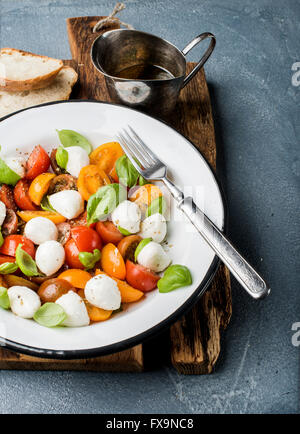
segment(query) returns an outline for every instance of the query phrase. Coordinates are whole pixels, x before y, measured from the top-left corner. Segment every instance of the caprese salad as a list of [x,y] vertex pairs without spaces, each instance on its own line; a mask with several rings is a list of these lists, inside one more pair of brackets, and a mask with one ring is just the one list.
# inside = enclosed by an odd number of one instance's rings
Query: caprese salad
[[142,178],[130,162],[118,142],[105,143],[93,150],[91,143],[79,133],[69,130],[62,130],[57,132],[62,146],[55,147],[49,155],[41,145],[35,146],[29,156],[18,154],[12,157],[0,158],[0,307],[11,310],[14,314],[22,318],[33,319],[43,326],[51,327],[60,326],[79,327],[106,320],[121,310],[123,304],[135,302],[143,298],[144,294],[157,288],[162,294],[192,283],[191,273],[186,266],[173,264],[162,244],[167,237],[167,224],[165,216],[167,205],[161,189]]

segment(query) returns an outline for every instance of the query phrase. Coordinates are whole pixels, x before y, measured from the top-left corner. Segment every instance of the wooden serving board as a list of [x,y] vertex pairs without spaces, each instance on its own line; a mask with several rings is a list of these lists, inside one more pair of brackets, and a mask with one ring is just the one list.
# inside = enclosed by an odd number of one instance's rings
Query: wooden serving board
[[[180,374],[204,374],[211,373],[220,353],[220,332],[226,328],[230,320],[232,308],[231,301],[230,277],[227,269],[221,264],[209,288],[200,300],[188,314],[171,326],[169,333],[163,335],[163,347],[169,350],[172,364]],[[203,68],[190,83],[182,91],[175,111],[167,121],[193,141],[210,164],[212,168],[216,171],[216,147],[213,120],[209,93]],[[37,358],[19,354],[0,348],[0,369],[74,370],[139,372],[152,366],[151,352],[147,343],[116,354],[84,360],[69,360],[63,361]],[[101,32],[93,35],[92,28],[101,17],[79,17],[67,19],[67,28],[73,61],[64,61],[78,70],[79,81],[72,94],[72,98],[101,100],[110,101],[103,76],[95,70],[90,59],[90,50],[92,42]],[[188,73],[196,64],[188,63]],[[151,344],[157,347],[158,343],[154,338]],[[108,30],[119,27],[115,25]]]

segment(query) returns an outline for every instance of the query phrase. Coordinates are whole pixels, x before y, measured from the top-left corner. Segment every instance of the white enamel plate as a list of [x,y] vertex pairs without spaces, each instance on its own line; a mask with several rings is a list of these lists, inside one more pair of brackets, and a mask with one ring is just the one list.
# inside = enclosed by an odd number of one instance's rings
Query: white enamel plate
[[[36,356],[55,358],[82,358],[106,354],[122,350],[138,343],[175,321],[178,317],[187,311],[206,289],[218,266],[218,260],[214,253],[192,226],[179,212],[171,201],[166,248],[174,263],[187,265],[192,272],[193,284],[166,294],[160,294],[157,289],[149,293],[139,302],[127,305],[124,310],[107,321],[80,328],[45,328],[33,321],[17,317],[10,311],[0,309],[0,342],[8,348]],[[95,148],[103,143],[115,140],[115,134],[124,126],[131,125],[168,167],[170,177],[188,196],[192,194],[197,204],[221,230],[224,226],[224,204],[218,184],[211,170],[205,160],[192,143],[164,123],[144,114],[128,108],[106,103],[86,101],[70,101],[59,103],[52,103],[31,108],[8,116],[0,122],[1,155],[6,156],[21,152],[30,153],[34,145],[40,144],[48,151],[59,145],[56,129],[72,129],[86,136]]]

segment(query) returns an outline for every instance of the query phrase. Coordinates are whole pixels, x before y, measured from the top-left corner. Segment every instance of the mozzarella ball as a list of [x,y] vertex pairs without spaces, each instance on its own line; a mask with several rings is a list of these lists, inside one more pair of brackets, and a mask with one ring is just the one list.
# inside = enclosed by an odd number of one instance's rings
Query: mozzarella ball
[[150,269],[153,271],[158,272],[162,271],[167,268],[171,261],[167,254],[163,249],[161,245],[151,240],[141,251],[137,257],[137,262],[141,265]]
[[3,158],[3,160],[9,168],[17,174],[22,178],[25,176],[26,169],[26,158],[21,156],[15,156],[13,157],[7,157]]
[[6,215],[6,206],[1,200],[0,203],[0,225],[1,227],[5,219]]
[[63,295],[59,298],[55,302],[63,308],[67,316],[66,320],[62,324],[69,327],[78,327],[85,326],[89,325],[90,321],[88,313],[84,302],[82,298],[78,294],[73,291],[69,291],[68,293]]
[[139,234],[142,238],[152,238],[152,240],[158,243],[162,242],[166,235],[167,231],[167,226],[166,221],[163,215],[159,213],[154,213],[156,214],[151,215],[144,220],[141,224],[141,230]]
[[68,160],[66,168],[66,171],[76,178],[78,178],[81,169],[86,166],[89,165],[90,162],[88,154],[84,149],[78,146],[70,146],[72,147],[63,148],[67,151],[68,155]]
[[118,205],[111,215],[112,220],[115,226],[120,227],[125,230],[132,234],[138,232],[140,228],[141,214],[140,208],[133,202],[126,200]]
[[41,302],[39,297],[36,292],[24,286],[13,286],[8,289],[7,293],[9,298],[11,309],[14,314],[20,317],[29,319],[33,317],[36,312],[41,306]]
[[85,287],[84,293],[86,298],[88,302],[97,307],[107,310],[115,310],[120,308],[121,302],[121,295],[116,282],[108,276],[103,274],[99,274],[94,277],[88,281]]
[[63,246],[59,242],[52,240],[45,242],[38,247],[36,251],[35,261],[39,270],[48,276],[52,275],[58,271],[64,263],[65,257],[65,252]]
[[58,236],[58,231],[56,225],[50,220],[44,217],[37,217],[28,221],[25,226],[24,231],[24,235],[34,243],[39,245],[47,241],[54,240],[56,241]]
[[84,202],[79,192],[74,190],[64,190],[49,196],[49,203],[57,212],[63,216],[68,219],[72,219],[78,217],[84,210]]

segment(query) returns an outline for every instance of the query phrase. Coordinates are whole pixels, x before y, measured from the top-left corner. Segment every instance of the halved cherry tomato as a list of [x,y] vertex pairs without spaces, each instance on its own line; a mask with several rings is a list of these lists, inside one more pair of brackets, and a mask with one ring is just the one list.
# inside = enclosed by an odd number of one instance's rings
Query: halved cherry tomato
[[57,175],[58,175],[62,174],[63,170],[58,166],[56,159],[56,154],[57,150],[56,148],[52,150],[50,156],[50,161],[53,172]]
[[92,277],[88,272],[83,270],[77,269],[68,269],[60,274],[57,278],[62,279],[68,281],[73,287],[77,288],[84,289],[86,284]]
[[125,262],[126,262],[127,259],[134,261],[134,254],[137,247],[139,243],[142,239],[140,236],[136,235],[130,235],[125,237],[119,242],[117,246]]
[[0,249],[0,253],[10,256],[15,256],[15,253],[17,248],[19,244],[22,244],[22,249],[28,253],[34,260],[35,256],[35,249],[34,245],[31,240],[21,235],[8,235],[4,240],[4,242]]
[[[0,276],[0,286],[3,287],[7,288],[8,286],[4,279],[4,278],[1,274]],[[11,262],[10,260],[9,262]]]
[[36,177],[42,173],[47,171],[50,165],[50,159],[46,151],[39,145],[37,145],[33,150],[30,155],[27,162],[26,173],[26,178],[32,180]]
[[53,222],[53,223],[58,224],[63,222],[67,220],[66,219],[65,217],[55,212],[54,212],[38,210],[36,211],[21,211],[17,212],[18,216],[24,221],[27,222],[33,218],[38,217],[43,217],[47,218]]
[[78,289],[77,293],[81,298],[85,300],[85,294],[84,289]]
[[96,148],[90,155],[90,163],[97,165],[101,169],[108,175],[112,177],[115,182],[118,182],[118,179],[115,167],[115,164],[118,158],[122,156],[124,153],[122,148],[118,142],[108,142]]
[[28,210],[33,211],[38,209],[37,207],[32,201],[29,195],[29,181],[25,179],[20,179],[17,183],[14,189],[14,199],[18,207],[23,210]]
[[118,244],[123,238],[123,236],[116,226],[111,222],[109,221],[100,222],[102,221],[96,223],[96,229],[104,243],[107,244],[107,243]]
[[124,261],[119,251],[115,245],[111,243],[107,243],[103,248],[101,254],[101,266],[104,272],[108,274],[109,276],[117,278],[121,280],[124,280],[126,276],[126,269]]
[[80,193],[84,200],[88,201],[91,195],[93,195],[100,187],[105,185],[110,184],[110,180],[106,173],[96,165],[91,164],[82,168],[79,174],[77,184],[79,193]]
[[71,290],[75,290],[70,283],[65,280],[56,278],[52,278],[52,279],[45,280],[41,285],[38,290],[38,294],[40,298],[42,303],[51,302],[55,302],[58,298],[67,293]]
[[71,236],[74,240],[80,252],[93,252],[94,249],[98,249],[101,250],[102,246],[101,238],[98,233],[94,230],[88,227],[82,226],[76,226],[71,229]]
[[55,176],[51,181],[49,187],[49,194],[54,194],[61,191],[66,190],[77,190],[77,179],[71,175],[67,174],[60,174],[62,175]]
[[2,225],[1,229],[3,237],[17,233],[18,225],[18,219],[16,213],[11,209],[7,209],[6,212],[6,216]]
[[156,274],[142,265],[136,264],[129,260],[126,260],[126,279],[129,284],[135,288],[145,292],[151,291],[157,287],[157,283],[160,278],[160,276]]
[[34,204],[39,205],[40,205],[41,202],[43,197],[47,192],[50,184],[50,182],[55,176],[54,174],[50,173],[43,173],[34,178],[34,179],[31,183],[28,192],[30,198]]
[[83,265],[80,261],[79,258],[79,254],[80,252],[74,240],[72,238],[68,240],[64,246],[65,252],[65,261],[67,265],[71,268],[76,268],[84,270],[85,267]]
[[78,294],[82,299],[83,297],[87,310],[87,311],[91,321],[96,322],[104,321],[108,319],[111,315],[113,311],[111,310],[105,310],[98,307],[94,306],[88,302],[85,298],[84,289],[79,289]]
[[[124,303],[136,302],[137,301],[144,295],[144,292],[134,288],[131,286],[125,281],[112,277],[112,279],[116,281],[119,290],[121,294],[121,301]],[[95,271],[95,275],[101,274],[105,274],[104,272],[98,269]]]
[[146,185],[140,187],[134,191],[132,195],[129,198],[129,200],[134,201],[140,208],[142,212],[145,212],[148,207],[153,200],[163,195],[162,192],[158,186],[151,184],[144,184]]
[[85,301],[85,303],[90,320],[94,322],[100,322],[105,321],[108,319],[109,319],[113,312],[112,310],[105,310],[98,307],[94,306],[87,301]]
[[7,185],[6,184],[2,184],[2,185],[0,188],[0,200],[5,204],[7,209],[11,209],[16,212],[17,208],[14,198],[13,192],[11,188]]
[[2,255],[0,255],[0,265],[7,262],[11,262],[11,263],[15,262],[15,258],[10,256]]
[[102,249],[102,243],[100,237],[97,232],[90,228],[83,226],[77,226],[71,229],[71,239],[67,241],[64,247],[65,248],[66,262],[70,268],[75,268],[84,269],[83,265],[79,259],[79,252],[90,252],[92,253],[94,249]]
[[9,288],[13,286],[24,286],[35,291],[37,291],[39,287],[39,285],[34,282],[29,280],[26,278],[13,274],[8,274],[4,276],[4,279],[6,283]]

